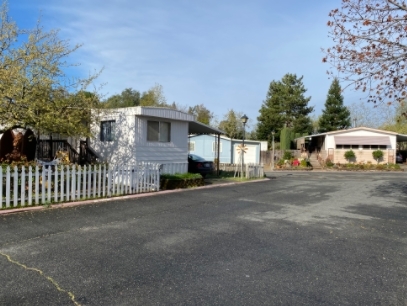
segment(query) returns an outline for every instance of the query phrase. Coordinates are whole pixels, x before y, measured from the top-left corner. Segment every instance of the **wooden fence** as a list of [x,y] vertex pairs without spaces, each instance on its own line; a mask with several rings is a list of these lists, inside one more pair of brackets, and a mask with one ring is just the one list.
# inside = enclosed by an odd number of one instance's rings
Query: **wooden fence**
[[[263,164],[254,164],[248,163],[243,165],[243,176],[247,178],[260,178],[264,177],[264,168]],[[219,163],[219,170],[230,172],[235,172],[237,175],[237,172],[241,173],[242,171],[242,165],[238,164]]]
[[80,166],[74,165],[67,166],[29,167],[12,168],[8,167],[0,169],[0,193],[1,197],[0,208],[9,208],[21,206],[43,205],[53,203],[99,198],[120,195],[146,192],[159,191],[160,179],[160,164],[150,163],[140,163],[136,165],[125,167],[117,167],[109,165]]

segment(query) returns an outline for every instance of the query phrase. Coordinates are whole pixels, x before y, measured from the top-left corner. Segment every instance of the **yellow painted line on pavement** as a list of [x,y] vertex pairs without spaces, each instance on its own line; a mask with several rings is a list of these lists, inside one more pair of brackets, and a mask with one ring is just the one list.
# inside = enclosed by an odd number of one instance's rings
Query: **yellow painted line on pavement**
[[38,269],[29,267],[12,259],[9,255],[0,252],[0,255],[6,257],[8,261],[25,269],[26,270],[33,271],[38,273],[45,278],[51,283],[53,284],[58,291],[65,293],[68,295],[75,306],[82,306],[77,302],[75,301],[75,297],[74,294],[61,288],[57,282],[52,278],[48,276],[45,275],[44,272]]

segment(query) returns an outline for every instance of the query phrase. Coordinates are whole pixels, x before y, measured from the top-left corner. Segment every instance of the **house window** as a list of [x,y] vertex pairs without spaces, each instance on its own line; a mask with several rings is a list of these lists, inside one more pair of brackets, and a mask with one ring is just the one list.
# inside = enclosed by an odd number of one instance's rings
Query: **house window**
[[115,120],[112,120],[108,121],[101,121],[100,140],[104,142],[107,141],[114,141],[115,128],[115,124],[116,124]]
[[169,142],[171,141],[170,137],[171,131],[171,125],[169,122],[153,121],[147,121],[147,141],[158,142]]
[[188,148],[189,152],[194,152],[195,150],[195,142],[189,142],[188,144]]
[[[217,152],[217,142],[212,142],[212,152]],[[222,151],[222,143],[220,143],[220,147],[219,148],[220,152],[219,153],[223,152]]]

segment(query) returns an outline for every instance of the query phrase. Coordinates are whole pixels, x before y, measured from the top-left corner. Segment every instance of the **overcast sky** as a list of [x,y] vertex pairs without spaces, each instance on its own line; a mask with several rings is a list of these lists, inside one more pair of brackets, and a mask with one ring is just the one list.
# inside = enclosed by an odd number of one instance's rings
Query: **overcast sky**
[[[70,57],[70,61],[81,64],[76,73],[84,76],[104,68],[98,82],[106,84],[101,88],[106,97],[119,93],[126,88],[132,88],[142,92],[157,84],[162,85],[167,102],[190,106],[203,104],[221,120],[230,108],[246,114],[254,125],[271,80],[279,80],[287,73],[293,73],[304,77],[303,82],[311,99],[310,105],[315,106],[315,116],[321,113],[331,81],[326,74],[329,64],[323,64],[321,47],[330,47],[332,43],[328,36],[328,13],[332,9],[340,6],[340,0],[293,0],[289,1],[273,0],[205,0],[201,1],[181,0],[118,0],[112,1],[90,0],[9,0],[9,14],[21,28],[32,28],[40,15],[44,29],[60,29],[60,38],[69,39],[72,44],[80,43],[84,46]],[[349,91],[344,91],[345,105],[359,100],[362,95]]]

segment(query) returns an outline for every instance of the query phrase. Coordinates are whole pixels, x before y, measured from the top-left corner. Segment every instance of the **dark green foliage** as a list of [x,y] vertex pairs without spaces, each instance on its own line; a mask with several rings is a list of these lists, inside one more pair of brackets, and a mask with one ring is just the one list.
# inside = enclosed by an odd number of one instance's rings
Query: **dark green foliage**
[[266,98],[259,111],[257,133],[258,139],[268,139],[270,134],[273,129],[276,133],[276,141],[280,141],[280,132],[284,126],[291,128],[294,133],[303,133],[310,134],[312,131],[312,126],[309,114],[313,111],[314,107],[307,106],[311,98],[304,96],[306,90],[302,82],[303,77],[298,78],[295,74],[286,74],[281,81],[271,81]]
[[335,165],[334,164],[328,157],[325,162],[325,163],[327,167],[331,167]]
[[104,102],[104,106],[107,108],[119,108],[128,107],[139,106],[140,104],[140,92],[131,88],[125,88],[127,89],[123,90],[121,94],[117,94],[110,97]]
[[194,179],[203,177],[198,173],[185,173],[179,174],[181,173],[177,173],[175,174],[162,174],[161,173],[160,178],[165,179]]
[[372,152],[373,159],[374,158],[377,162],[378,164],[379,162],[379,161],[383,156],[383,151],[381,150],[376,150]]
[[291,152],[289,151],[285,151],[283,155],[283,158],[281,159],[286,160],[290,160],[293,156]]
[[160,176],[160,189],[163,190],[186,188],[199,186],[203,186],[204,184],[204,180],[200,174],[193,173],[189,173],[179,174],[177,173],[172,175],[168,174],[164,174]]
[[325,108],[319,120],[319,132],[327,132],[342,129],[348,128],[351,124],[350,112],[347,107],[343,105],[343,97],[341,93],[341,87],[339,83],[338,79],[335,78],[332,83],[328,92],[327,99],[325,103]]
[[350,151],[346,151],[344,154],[345,159],[349,161],[355,158],[355,154],[353,150],[348,150]]
[[203,104],[199,104],[201,105],[197,105],[188,108],[188,113],[196,116],[196,121],[209,125],[213,117],[213,113],[208,110]]
[[280,149],[284,150],[289,149],[290,149],[290,131],[285,126],[280,132]]
[[218,127],[219,129],[224,131],[227,137],[234,139],[242,139],[243,137],[243,128],[244,128],[243,124],[240,119],[242,116],[242,114],[234,111],[232,108],[224,117],[224,119],[219,123]]

